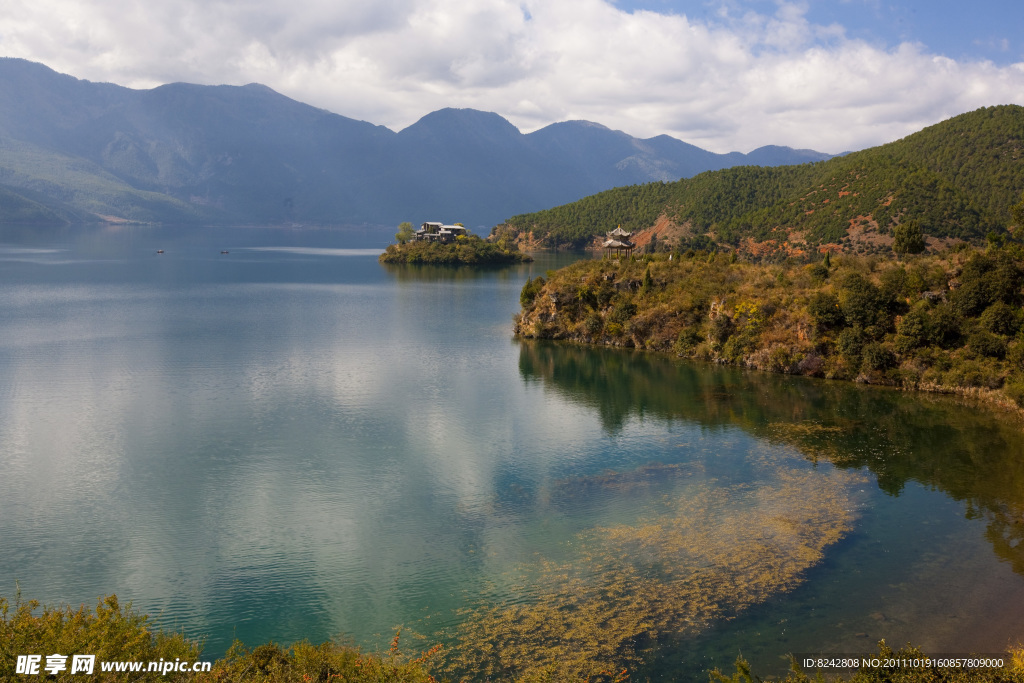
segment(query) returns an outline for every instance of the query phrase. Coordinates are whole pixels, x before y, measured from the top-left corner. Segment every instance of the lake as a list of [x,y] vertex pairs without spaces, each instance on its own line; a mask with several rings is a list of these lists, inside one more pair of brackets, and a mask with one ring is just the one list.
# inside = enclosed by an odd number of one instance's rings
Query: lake
[[[113,592],[164,626],[205,640],[205,656],[219,657],[236,637],[247,643],[340,640],[372,648],[386,647],[399,624],[411,644],[462,643],[461,670],[483,673],[534,666],[546,657],[584,672],[588,661],[625,657],[633,671],[656,680],[689,680],[713,665],[728,668],[741,652],[763,676],[787,669],[786,653],[867,653],[883,638],[896,647],[910,640],[931,653],[1001,653],[1024,636],[1024,441],[1021,423],[955,399],[697,364],[639,352],[512,340],[511,324],[523,282],[579,256],[543,254],[532,264],[494,270],[380,266],[375,259],[391,235],[372,230],[113,227],[0,230],[0,595],[13,598],[16,580],[25,598],[78,605]],[[501,660],[475,654],[482,642],[493,643]]]

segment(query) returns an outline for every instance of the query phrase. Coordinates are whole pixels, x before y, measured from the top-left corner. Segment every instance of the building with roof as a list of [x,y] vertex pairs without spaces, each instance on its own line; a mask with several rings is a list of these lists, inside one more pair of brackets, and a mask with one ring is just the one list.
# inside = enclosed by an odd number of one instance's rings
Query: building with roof
[[413,240],[420,241],[434,241],[442,243],[446,243],[453,242],[459,235],[466,235],[468,231],[465,227],[456,225],[446,225],[439,222],[424,222],[419,230],[414,233]]
[[606,234],[608,239],[603,243],[603,248],[607,251],[612,250],[619,254],[624,252],[627,257],[631,255],[634,248],[634,244],[628,240],[633,233],[622,230],[621,225]]

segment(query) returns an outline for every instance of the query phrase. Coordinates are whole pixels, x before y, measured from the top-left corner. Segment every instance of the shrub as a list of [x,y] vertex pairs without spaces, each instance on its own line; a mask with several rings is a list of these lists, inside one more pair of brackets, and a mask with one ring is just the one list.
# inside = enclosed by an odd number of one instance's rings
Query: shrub
[[808,311],[817,328],[824,330],[841,327],[845,320],[838,298],[833,294],[826,292],[816,292],[810,298],[808,304]]
[[724,314],[720,314],[712,320],[709,326],[709,336],[715,343],[722,344],[727,340],[733,331],[733,323],[732,318]]
[[862,358],[862,369],[866,371],[882,371],[896,366],[896,359],[893,353],[886,347],[882,344],[877,342],[871,342],[864,346],[861,354]]
[[767,365],[765,369],[775,372],[790,372],[794,365],[794,358],[788,347],[781,345],[777,345],[769,352]]
[[427,670],[428,662],[440,651],[440,646],[436,646],[419,657],[414,658],[401,652],[399,645],[400,631],[394,638],[388,652],[380,655],[363,653],[355,648],[326,643],[317,646],[303,641],[286,649],[274,643],[261,645],[249,651],[237,642],[222,660],[218,660],[212,672],[212,679],[222,683],[243,683],[254,680],[269,683],[297,683],[311,681],[349,681],[353,683],[428,683],[435,680]]
[[1003,388],[1004,393],[1021,408],[1024,408],[1024,375],[1017,375],[1006,382]]
[[976,254],[967,261],[960,276],[960,286],[950,296],[951,302],[958,314],[965,316],[979,314],[995,302],[1000,301],[1011,304],[1019,302],[1021,297],[1020,290],[1024,280],[1024,272],[1005,251],[999,251],[992,256]]
[[806,267],[806,269],[813,281],[817,284],[824,282],[829,276],[829,268],[820,262]]
[[950,348],[958,344],[961,338],[960,319],[951,305],[944,303],[933,308],[927,326],[929,341],[943,348]]
[[[922,308],[918,307],[913,309],[901,318],[897,325],[897,337],[902,338],[897,347],[900,352],[904,353],[924,345],[928,340],[928,315]],[[899,348],[901,343],[904,348]]]
[[673,349],[678,355],[685,356],[690,356],[694,354],[702,339],[696,328],[692,327],[687,327],[681,330],[675,343]]
[[836,349],[841,355],[850,358],[858,357],[864,342],[864,335],[862,330],[858,327],[844,329],[836,339]]
[[901,302],[917,293],[911,283],[911,278],[905,269],[901,266],[896,268],[892,268],[884,272],[881,277],[881,283],[880,292],[882,297],[891,308],[895,303],[898,309]]
[[616,303],[611,312],[608,316],[608,320],[621,326],[628,322],[637,311],[637,305],[627,300],[621,300]]
[[989,306],[981,315],[980,322],[984,329],[995,334],[1010,336],[1015,335],[1021,326],[1020,313],[1013,307],[1002,301],[998,301]]
[[1001,359],[1005,357],[1007,349],[1006,341],[1002,338],[985,331],[977,331],[968,338],[968,346],[972,353],[976,355]]
[[541,276],[532,280],[528,278],[521,291],[520,298],[521,305],[525,308],[531,305],[545,284],[545,279]]
[[1024,339],[1020,339],[1008,345],[1007,350],[1006,359],[1011,368],[1024,368]]
[[867,327],[876,324],[884,308],[884,303],[877,287],[859,273],[850,273],[843,280],[839,295],[839,300],[845,319],[851,324]]
[[[18,595],[13,606],[4,598],[0,597],[0,680],[18,680],[15,670],[17,656],[23,654],[48,654],[59,653],[95,655],[96,662],[114,660],[155,661],[162,659],[172,661],[179,660],[196,662],[202,650],[198,644],[187,640],[182,634],[171,634],[151,631],[147,618],[133,611],[130,604],[121,606],[115,594],[99,600],[94,611],[82,606],[74,611],[70,606],[44,607],[38,615],[39,602],[34,601],[22,602]],[[158,674],[131,674],[104,673],[103,681],[176,681],[191,678],[192,674],[170,674],[165,677]],[[99,664],[95,663],[94,675],[99,673]],[[70,658],[66,674],[70,675]]]

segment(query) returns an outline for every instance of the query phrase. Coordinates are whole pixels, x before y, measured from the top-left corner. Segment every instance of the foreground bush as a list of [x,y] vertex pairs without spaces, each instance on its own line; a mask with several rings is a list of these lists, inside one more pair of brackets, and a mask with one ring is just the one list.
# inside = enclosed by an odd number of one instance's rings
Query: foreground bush
[[[111,672],[100,674],[98,661],[196,661],[200,658],[201,648],[198,643],[186,639],[182,634],[151,630],[146,616],[141,616],[131,610],[130,605],[121,606],[116,596],[112,595],[98,601],[95,611],[87,609],[84,605],[75,610],[68,606],[44,607],[38,615],[39,603],[35,601],[22,602],[19,595],[12,606],[6,598],[0,597],[0,680],[56,680],[60,681],[87,680],[88,676],[70,674],[70,660],[73,655],[95,655],[97,662],[93,680],[112,681],[173,681],[194,680],[191,674],[174,674]],[[47,656],[57,653],[68,657],[68,669],[50,679],[44,671],[40,675],[20,676],[15,672],[18,655],[43,655],[43,667]]]
[[[415,657],[400,652],[400,630],[386,654],[364,654],[357,648],[325,643],[316,646],[304,641],[287,648],[271,643],[249,649],[237,642],[207,673],[154,673],[100,672],[98,666],[92,676],[64,671],[57,674],[20,675],[14,671],[18,654],[64,655],[93,654],[99,661],[202,661],[201,645],[179,634],[150,629],[147,617],[138,615],[113,595],[99,600],[95,611],[80,607],[76,611],[67,606],[39,608],[38,602],[15,600],[14,606],[0,596],[0,681],[71,681],[94,680],[104,682],[169,681],[287,683],[438,683],[429,671],[442,647],[438,645]],[[862,669],[846,679],[854,683],[937,683],[941,682],[1024,683],[1024,649],[1010,652],[1003,669],[904,668],[898,669]],[[629,679],[625,670],[618,674],[605,671],[591,678],[567,678],[554,672],[541,671],[516,679],[520,683],[562,682],[569,683],[623,683]],[[716,670],[710,672],[711,683],[753,683],[761,680],[741,657],[731,678]],[[895,652],[881,641],[877,659],[919,659],[927,656],[911,646]],[[785,677],[784,683],[803,683],[845,680],[838,676],[809,675],[794,664],[793,670]]]
[[[0,681],[96,681],[120,683],[145,681],[242,683],[247,682],[272,683],[344,682],[351,683],[429,683],[435,680],[428,671],[427,664],[438,652],[439,646],[415,658],[399,651],[399,635],[395,636],[389,651],[383,655],[365,654],[356,648],[327,643],[315,646],[302,641],[286,649],[272,642],[249,650],[237,642],[223,658],[214,662],[210,672],[101,672],[101,662],[183,662],[189,665],[203,661],[201,645],[179,633],[168,633],[150,628],[147,617],[138,614],[112,595],[99,600],[94,611],[82,606],[75,610],[67,606],[39,608],[39,602],[16,599],[14,605],[0,596]],[[19,655],[43,655],[36,675],[17,674],[16,668]],[[75,655],[96,655],[92,676],[83,673],[71,674],[71,658]],[[53,675],[45,670],[47,656],[55,654],[67,657],[67,668]]]
[[399,635],[396,635],[387,654],[365,654],[356,648],[326,643],[315,645],[303,641],[286,649],[274,643],[262,645],[250,650],[237,643],[230,649],[225,658],[216,662],[211,673],[202,679],[225,683],[257,682],[262,683],[297,683],[334,681],[349,683],[433,683],[436,679],[427,671],[428,663],[439,650],[439,645],[415,659],[405,655],[399,650]]

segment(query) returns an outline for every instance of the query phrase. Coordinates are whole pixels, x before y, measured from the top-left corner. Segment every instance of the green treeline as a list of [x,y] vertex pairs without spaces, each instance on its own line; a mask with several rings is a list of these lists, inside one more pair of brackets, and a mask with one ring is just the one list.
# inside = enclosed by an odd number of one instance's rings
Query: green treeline
[[391,264],[462,265],[492,265],[512,264],[533,261],[532,257],[504,243],[500,244],[489,242],[475,235],[458,236],[454,242],[442,244],[437,242],[415,241],[394,245],[389,245],[379,259],[380,263]]
[[759,265],[737,261],[734,255],[694,252],[681,255],[658,254],[622,261],[614,259],[583,261],[525,284],[521,296],[522,312],[517,316],[515,331],[518,336],[667,351],[683,356],[763,370],[923,389],[975,393],[1024,408],[1024,249],[1017,243],[980,252],[966,246],[940,254],[911,257],[904,262],[872,257],[840,256],[823,263]]
[[789,230],[799,231],[809,244],[843,243],[851,226],[875,220],[884,235],[905,218],[917,220],[926,236],[958,238],[976,243],[991,232],[1004,235],[1011,218],[1008,208],[1024,189],[1024,106],[1006,105],[977,110],[946,121],[889,144],[816,163],[781,167],[739,167],[705,173],[672,183],[656,183],[613,189],[549,210],[511,217],[499,230],[529,234],[547,246],[582,247],[619,225],[631,231],[651,227],[662,214],[682,225],[688,223],[696,234],[709,234],[717,242],[736,246],[743,238],[786,240]]

